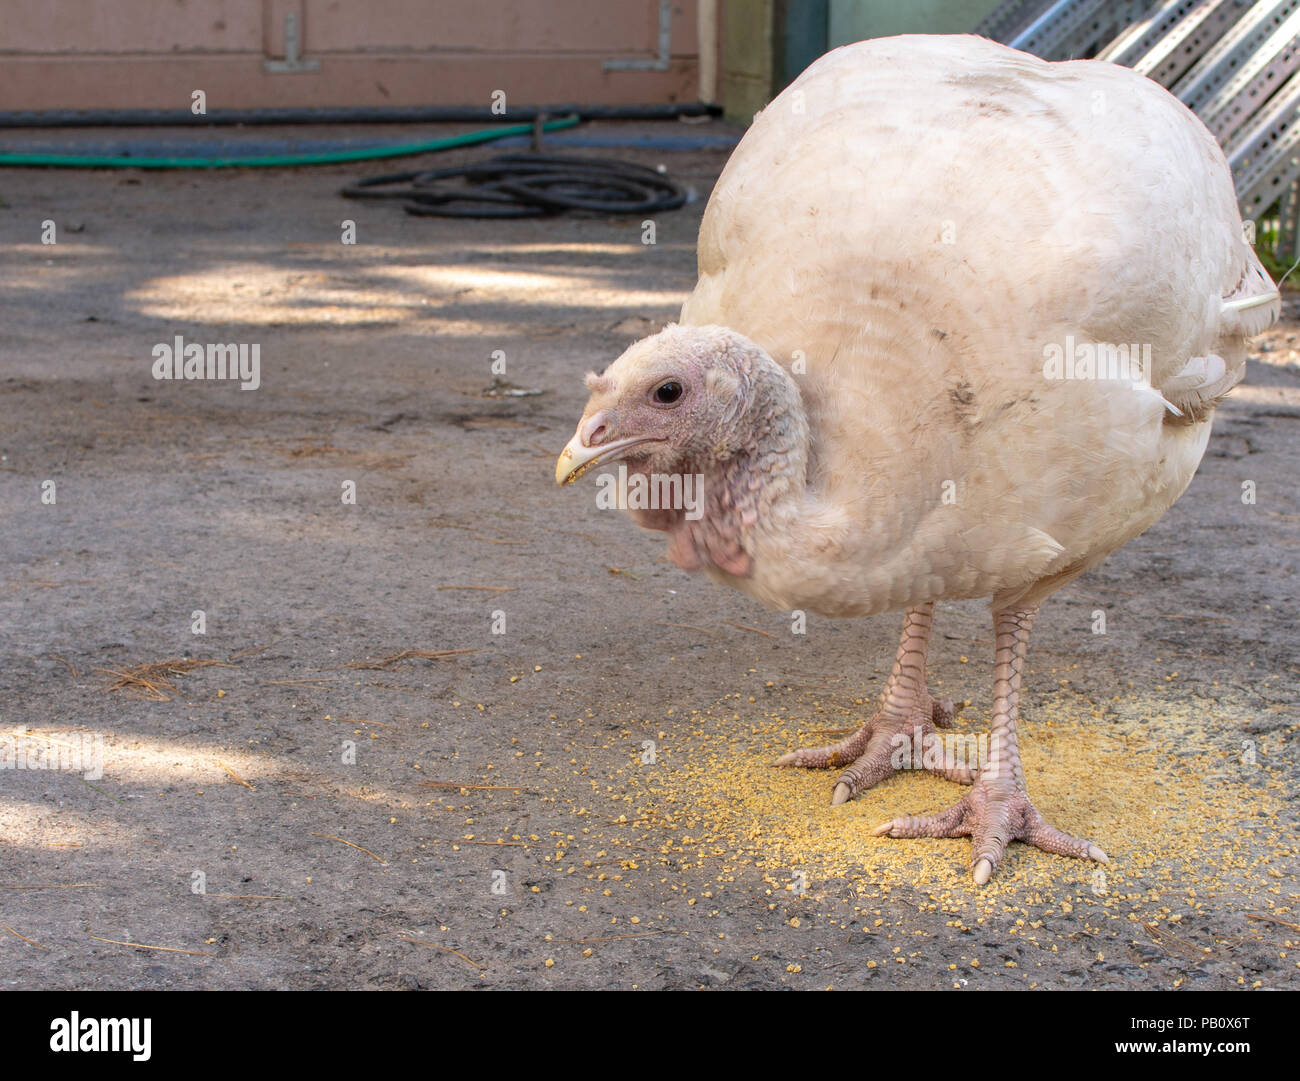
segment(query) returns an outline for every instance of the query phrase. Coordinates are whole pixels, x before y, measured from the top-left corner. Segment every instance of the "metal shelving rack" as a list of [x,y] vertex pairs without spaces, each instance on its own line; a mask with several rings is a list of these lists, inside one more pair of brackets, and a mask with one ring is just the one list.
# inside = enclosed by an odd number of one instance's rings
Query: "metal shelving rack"
[[1233,173],[1243,217],[1255,221],[1277,208],[1280,228],[1276,256],[1288,260],[1300,258],[1300,0],[1006,0],[975,29],[979,34],[1051,60],[1098,58],[1131,67],[1167,87],[1202,118],[1223,147]]

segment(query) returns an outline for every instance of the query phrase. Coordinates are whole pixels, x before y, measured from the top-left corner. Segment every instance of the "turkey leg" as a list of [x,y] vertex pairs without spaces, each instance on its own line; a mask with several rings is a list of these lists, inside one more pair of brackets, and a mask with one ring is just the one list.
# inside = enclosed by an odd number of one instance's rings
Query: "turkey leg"
[[972,836],[972,874],[977,885],[985,885],[999,864],[1009,841],[1020,840],[1052,853],[1109,862],[1105,852],[1093,843],[1067,835],[1048,823],[1028,799],[1017,739],[1018,701],[1030,630],[1037,610],[1036,606],[1005,609],[994,612],[996,649],[993,718],[988,761],[981,766],[970,793],[952,807],[933,816],[896,818],[877,827],[873,833],[897,838]]
[[933,602],[908,609],[895,664],[876,714],[852,735],[828,747],[799,749],[780,757],[774,765],[810,768],[831,768],[849,763],[837,780],[832,793],[832,805],[841,805],[898,770],[910,766],[927,769],[960,783],[970,784],[975,770],[960,761],[950,748],[942,745],[935,729],[953,727],[953,702],[934,699],[926,690],[926,660],[933,616]]

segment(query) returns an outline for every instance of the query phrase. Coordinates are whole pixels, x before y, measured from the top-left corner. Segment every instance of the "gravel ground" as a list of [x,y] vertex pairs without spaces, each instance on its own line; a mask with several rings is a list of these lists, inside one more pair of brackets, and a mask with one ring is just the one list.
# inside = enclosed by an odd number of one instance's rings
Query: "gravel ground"
[[[951,803],[955,787],[925,775],[899,775],[843,809],[829,807],[830,775],[770,770],[775,755],[861,721],[888,674],[901,618],[791,623],[666,563],[660,539],[595,506],[593,485],[557,491],[551,471],[587,397],[580,377],[672,317],[694,281],[694,235],[724,152],[619,153],[670,168],[699,198],[658,220],[655,245],[642,245],[639,219],[445,223],[336,197],[346,178],[391,167],[179,174],[0,172],[0,509],[0,731],[29,749],[102,745],[103,777],[55,769],[0,771],[0,986],[31,988],[450,988],[454,987],[1293,988],[1300,986],[1297,866],[1297,491],[1300,403],[1296,313],[1260,343],[1247,381],[1222,408],[1205,462],[1187,494],[1155,528],[1048,602],[1031,651],[1024,729],[1031,790],[1057,824],[1098,840],[1114,860],[1104,871],[1015,846],[990,888],[971,887],[966,841],[898,842],[868,836],[875,821]],[[966,705],[960,724],[973,734],[988,722],[991,636],[986,605],[941,604],[931,678]],[[153,380],[153,347],[175,340],[258,344],[262,386]],[[493,353],[506,357],[505,382],[540,394],[493,394]],[[219,663],[137,671],[134,686],[114,686],[134,666],[186,659]],[[339,243],[343,218],[356,220],[357,244]],[[56,222],[57,244],[40,244],[43,221]]]

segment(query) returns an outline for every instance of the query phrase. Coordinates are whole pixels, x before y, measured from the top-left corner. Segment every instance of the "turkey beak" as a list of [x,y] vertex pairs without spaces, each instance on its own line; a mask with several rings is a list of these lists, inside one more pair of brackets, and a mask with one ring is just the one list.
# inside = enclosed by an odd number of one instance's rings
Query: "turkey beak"
[[606,429],[607,417],[603,411],[581,421],[574,435],[559,455],[555,473],[556,483],[561,486],[575,482],[586,471],[599,465],[623,457],[625,451],[634,446],[649,442],[659,442],[652,437],[632,437],[591,446],[586,440],[602,433]]

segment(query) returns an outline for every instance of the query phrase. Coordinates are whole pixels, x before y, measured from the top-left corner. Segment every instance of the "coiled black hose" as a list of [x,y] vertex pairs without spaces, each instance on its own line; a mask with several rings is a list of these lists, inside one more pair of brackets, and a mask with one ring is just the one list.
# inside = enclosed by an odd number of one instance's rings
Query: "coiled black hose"
[[645,166],[599,158],[524,153],[504,155],[476,164],[432,170],[402,172],[363,179],[342,189],[341,194],[347,198],[397,201],[412,215],[463,218],[517,218],[550,216],[576,210],[610,214],[645,214],[678,208],[687,201],[684,189],[665,175]]

